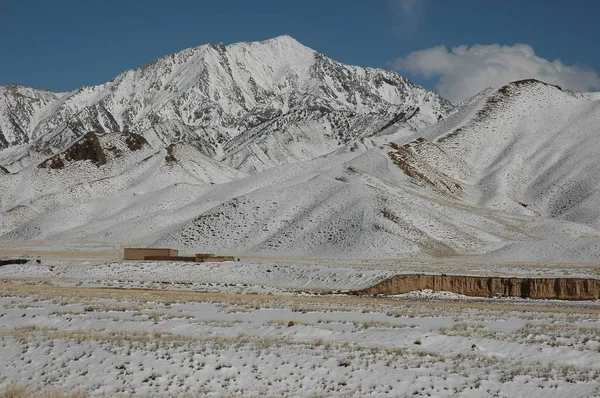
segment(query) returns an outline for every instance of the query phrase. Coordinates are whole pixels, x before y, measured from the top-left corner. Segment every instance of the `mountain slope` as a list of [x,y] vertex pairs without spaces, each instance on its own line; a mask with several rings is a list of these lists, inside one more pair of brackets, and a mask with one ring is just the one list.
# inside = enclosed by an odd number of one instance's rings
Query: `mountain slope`
[[[72,147],[58,156],[62,159],[70,158],[63,169],[35,167],[7,177],[4,188],[13,194],[2,204],[4,239],[34,239],[59,242],[92,241],[120,244],[174,246],[188,252],[205,251],[244,254],[369,258],[436,257],[475,255],[515,259],[596,260],[600,251],[600,233],[592,223],[574,222],[547,214],[539,214],[517,204],[515,208],[490,205],[483,193],[495,167],[488,157],[479,157],[475,149],[490,151],[493,146],[500,152],[509,134],[533,136],[544,142],[544,133],[518,129],[491,134],[490,124],[494,117],[516,117],[515,126],[523,126],[531,116],[525,112],[513,115],[513,99],[519,109],[536,109],[533,103],[526,106],[518,98],[540,101],[539,95],[556,89],[537,84],[515,86],[521,91],[505,103],[497,99],[503,92],[490,93],[446,123],[417,133],[431,138],[369,147],[350,144],[329,154],[307,161],[277,167],[244,177],[239,172],[200,154],[197,148],[182,143],[157,151],[144,142],[136,151],[124,151],[117,160],[108,155],[105,164],[93,164],[99,157],[75,158]],[[560,120],[567,120],[594,103],[571,96],[567,100],[559,93],[541,102],[540,110],[558,102],[561,107]],[[128,136],[120,134],[97,135],[104,153],[111,154],[116,141],[125,149]],[[22,189],[26,181],[46,181],[50,184],[66,184],[51,192]],[[458,145],[452,139],[464,132],[472,132]],[[494,198],[501,198],[506,187],[498,186]],[[568,112],[564,105],[572,99],[578,100]],[[463,148],[477,138],[481,140],[476,146]],[[490,113],[489,104],[499,107],[496,114]],[[553,147],[559,156],[562,148]],[[52,158],[40,165],[54,163]],[[510,118],[501,125],[510,126]]]
[[[391,145],[390,149],[375,148],[351,161],[346,170],[334,167],[322,175],[312,177],[309,184],[299,180],[297,187],[276,187],[271,191],[246,196],[224,204],[157,242],[204,250],[213,245],[229,250],[242,246],[253,252],[328,252],[357,256],[442,255],[476,253],[516,260],[596,260],[600,255],[598,220],[600,205],[600,167],[595,156],[600,148],[600,103],[594,95],[581,96],[563,92],[557,87],[533,80],[510,83],[496,91],[488,90],[464,105],[459,113],[415,134],[427,137]],[[403,172],[405,179],[391,173],[395,167]],[[384,151],[390,158],[381,164]],[[261,208],[260,213],[252,212],[251,208]]]
[[[375,134],[386,125],[414,129],[432,124],[453,110],[452,105],[435,94],[413,84],[395,72],[343,65],[302,45],[287,35],[262,42],[210,45],[185,50],[162,58],[140,68],[128,71],[101,85],[81,88],[69,93],[52,93],[26,88],[3,88],[0,93],[0,150],[19,147],[0,155],[0,162],[14,172],[29,162],[31,151],[48,153],[63,150],[74,140],[89,131],[110,132],[129,131],[143,135],[152,146],[158,149],[178,141],[195,142],[204,153],[247,171],[256,171],[283,162],[297,161],[324,154],[358,137]],[[289,139],[295,140],[297,132],[310,138],[303,143],[304,153],[281,151]],[[271,152],[264,163],[259,160],[265,158],[265,145]],[[258,159],[252,162],[243,161],[250,157]],[[317,143],[311,139],[318,136]]]
[[[533,80],[512,83],[484,96],[471,109],[467,109],[444,122],[423,132],[430,141],[415,143],[411,148],[429,167],[452,176],[469,189],[468,200],[490,207],[517,213],[555,217],[575,222],[597,226],[600,215],[600,181],[597,177],[600,172],[600,164],[595,159],[600,147],[600,102],[592,96],[578,96],[563,92],[557,87]],[[444,156],[433,156],[434,152],[444,153]]]
[[[155,150],[139,135],[132,133],[95,133],[91,132],[82,137],[64,151],[18,173],[3,175],[0,179],[0,209],[3,215],[0,219],[0,233],[7,233],[6,239],[28,239],[50,236],[58,232],[76,227],[86,227],[92,230],[92,224],[134,202],[144,207],[145,194],[166,191],[179,186],[206,187],[243,178],[244,174],[204,155],[193,145],[185,143],[174,144],[163,150]],[[168,207],[168,203],[157,203],[157,208]],[[142,213],[153,212],[150,208],[143,208]]]

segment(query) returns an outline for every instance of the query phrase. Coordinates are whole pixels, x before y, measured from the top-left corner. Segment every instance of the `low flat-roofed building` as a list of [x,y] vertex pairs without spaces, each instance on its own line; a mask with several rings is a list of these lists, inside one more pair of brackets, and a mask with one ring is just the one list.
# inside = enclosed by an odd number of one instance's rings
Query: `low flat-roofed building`
[[134,260],[143,261],[147,257],[153,256],[170,257],[178,257],[179,251],[175,249],[163,248],[124,248],[124,260]]

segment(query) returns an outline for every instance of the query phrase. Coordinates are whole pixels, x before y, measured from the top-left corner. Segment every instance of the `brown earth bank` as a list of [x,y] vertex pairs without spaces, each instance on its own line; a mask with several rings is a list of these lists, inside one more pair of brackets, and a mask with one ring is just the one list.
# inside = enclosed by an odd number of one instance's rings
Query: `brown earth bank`
[[600,280],[584,278],[523,278],[444,275],[403,274],[395,276],[368,288],[352,292],[356,295],[388,295],[403,294],[408,292],[428,289],[436,291],[442,291],[476,297],[491,297],[498,296],[540,299],[581,300],[595,300],[600,298]]

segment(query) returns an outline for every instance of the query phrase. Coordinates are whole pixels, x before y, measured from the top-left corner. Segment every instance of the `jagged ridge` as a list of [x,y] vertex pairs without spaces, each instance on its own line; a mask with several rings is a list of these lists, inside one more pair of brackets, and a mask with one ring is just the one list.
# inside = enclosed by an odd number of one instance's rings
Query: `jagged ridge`
[[[24,146],[21,157],[32,147],[37,151],[60,151],[88,131],[108,132],[129,131],[143,135],[156,149],[178,141],[199,142],[206,154],[248,171],[256,171],[277,164],[302,160],[297,153],[284,153],[278,148],[284,146],[286,136],[297,137],[297,129],[310,138],[302,142],[309,156],[322,155],[358,137],[377,133],[384,126],[398,125],[413,128],[426,126],[444,117],[453,109],[452,105],[435,94],[413,84],[395,72],[343,65],[302,45],[287,35],[262,42],[210,45],[185,50],[159,59],[143,67],[125,72],[107,83],[66,93],[54,93],[22,87],[7,87],[0,89],[0,150],[19,145]],[[255,162],[246,167],[244,161],[231,154],[246,150],[244,157],[255,156],[262,160],[265,146],[271,150],[267,160]],[[418,113],[407,121],[397,117],[403,113],[413,113],[416,108]],[[14,158],[3,160],[1,164],[18,168]],[[275,131],[279,133],[271,144],[265,142]],[[255,152],[256,145],[264,148],[259,154]],[[324,137],[315,143],[313,136]],[[236,145],[230,144],[237,136]]]

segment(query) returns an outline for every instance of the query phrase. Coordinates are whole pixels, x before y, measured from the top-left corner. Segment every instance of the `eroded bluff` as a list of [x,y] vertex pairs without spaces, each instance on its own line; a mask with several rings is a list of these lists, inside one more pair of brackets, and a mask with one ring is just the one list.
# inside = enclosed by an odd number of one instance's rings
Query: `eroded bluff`
[[443,291],[475,297],[492,297],[496,296],[538,299],[583,300],[595,300],[600,298],[600,280],[579,278],[526,278],[490,277],[447,275],[429,275],[407,274],[394,276],[369,288],[352,292],[357,295],[387,295],[402,294],[414,291],[430,289],[436,291]]

